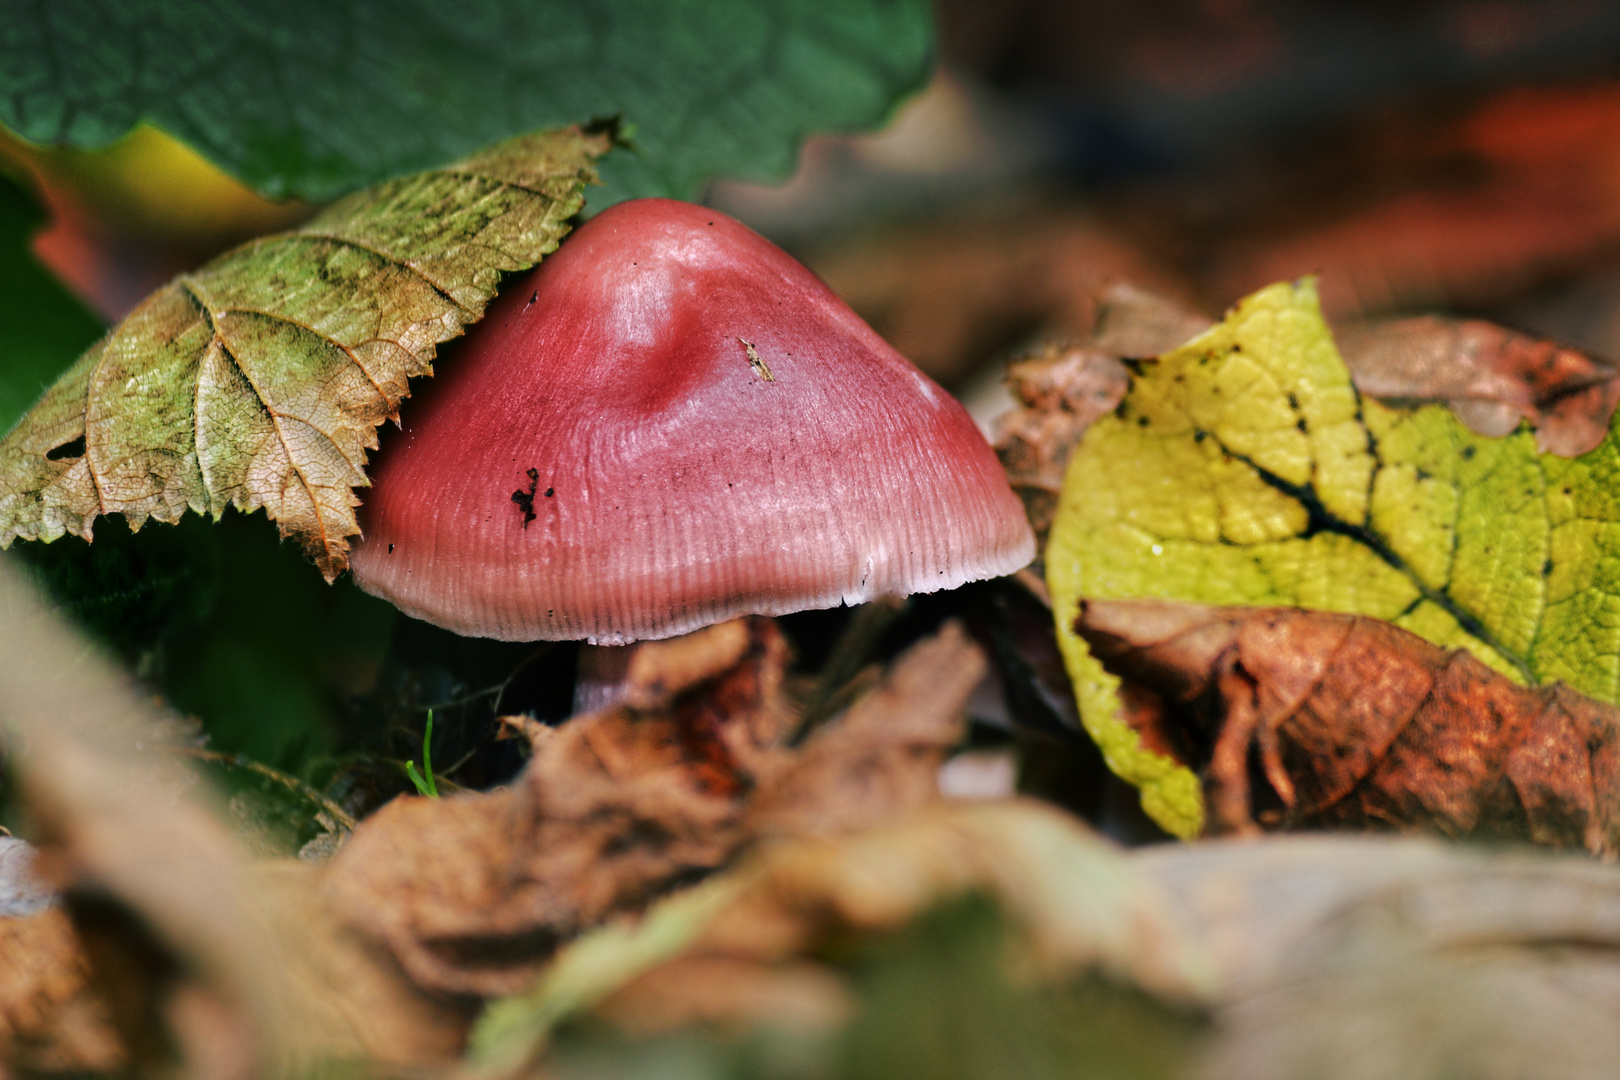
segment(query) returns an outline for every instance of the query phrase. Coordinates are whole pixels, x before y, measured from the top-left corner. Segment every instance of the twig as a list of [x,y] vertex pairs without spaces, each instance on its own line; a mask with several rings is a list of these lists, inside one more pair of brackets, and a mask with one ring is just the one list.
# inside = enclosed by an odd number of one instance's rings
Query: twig
[[885,596],[855,608],[850,620],[835,643],[807,701],[801,721],[790,743],[796,745],[801,742],[815,726],[825,719],[838,693],[859,671],[873,649],[898,616],[906,609],[908,603],[904,598]]
[[281,784],[308,801],[318,805],[339,826],[352,832],[358,825],[356,819],[335,802],[304,781],[240,754],[208,750],[194,747],[176,746],[169,748],[172,752],[210,763],[251,771]]
[[1010,576],[1013,581],[1021,586],[1041,603],[1049,609],[1052,607],[1050,593],[1043,577],[1026,566]]

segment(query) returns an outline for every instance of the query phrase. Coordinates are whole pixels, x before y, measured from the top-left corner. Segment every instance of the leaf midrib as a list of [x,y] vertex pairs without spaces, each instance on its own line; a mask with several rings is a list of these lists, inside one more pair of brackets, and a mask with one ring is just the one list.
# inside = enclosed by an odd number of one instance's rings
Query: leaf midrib
[[[319,529],[321,546],[330,552],[331,544],[319,500],[288,440],[282,422],[283,416],[272,408],[258,384],[243,366],[220,333],[212,312],[199,294],[192,289],[190,278],[181,278],[180,285],[187,298],[197,309],[207,326],[211,342],[218,342],[221,351],[252,390],[257,401],[271,419],[277,438],[287,455],[289,465],[315,510],[314,517]],[[199,450],[199,470],[201,466],[200,454],[202,441],[199,432],[193,427],[193,445]],[[202,413],[199,402],[194,398],[194,425],[201,422]],[[210,503],[214,502],[213,494],[205,483],[204,492]],[[338,449],[329,436],[310,425],[336,449]],[[351,354],[344,350],[349,359],[364,371]],[[317,332],[317,336],[328,340]]]
[[[1296,501],[1307,512],[1307,527],[1299,534],[1301,538],[1323,532],[1336,533],[1362,545],[1410,582],[1422,598],[1434,604],[1452,617],[1465,632],[1493,650],[1521,674],[1529,686],[1541,682],[1528,661],[1498,639],[1479,618],[1456,602],[1448,593],[1428,585],[1391,546],[1385,538],[1370,527],[1349,522],[1329,511],[1315,490],[1314,482],[1295,484],[1262,466],[1247,455],[1232,450],[1216,435],[1217,445],[1234,459],[1253,469],[1257,477],[1270,488]],[[1385,466],[1384,462],[1369,449],[1374,467],[1368,490]]]

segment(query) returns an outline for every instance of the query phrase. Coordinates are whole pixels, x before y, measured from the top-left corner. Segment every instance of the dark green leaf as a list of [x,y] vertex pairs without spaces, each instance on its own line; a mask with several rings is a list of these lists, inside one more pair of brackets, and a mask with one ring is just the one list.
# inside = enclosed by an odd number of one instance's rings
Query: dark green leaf
[[638,153],[616,154],[603,168],[608,197],[591,199],[593,211],[634,194],[690,197],[714,174],[769,180],[788,173],[800,139],[812,130],[863,128],[882,121],[897,96],[920,85],[929,70],[931,33],[926,0],[544,0],[522,4],[491,0],[121,0],[0,1],[0,119],[29,140],[86,147],[106,146],[143,118],[190,143],[218,164],[268,194],[322,199],[380,179],[440,164],[519,132],[620,114],[635,125]]

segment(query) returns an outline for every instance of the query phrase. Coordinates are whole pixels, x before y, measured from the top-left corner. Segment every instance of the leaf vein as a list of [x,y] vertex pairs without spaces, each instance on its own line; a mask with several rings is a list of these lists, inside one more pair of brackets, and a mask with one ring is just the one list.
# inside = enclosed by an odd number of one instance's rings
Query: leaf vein
[[1328,511],[1312,485],[1294,484],[1260,465],[1248,456],[1228,450],[1235,459],[1249,466],[1266,485],[1298,502],[1308,514],[1307,532],[1329,532],[1342,535],[1365,546],[1394,570],[1406,577],[1422,596],[1452,616],[1463,630],[1495,651],[1516,668],[1532,686],[1537,682],[1534,672],[1526,660],[1497,639],[1477,616],[1465,609],[1443,591],[1437,590],[1425,583],[1379,533],[1369,527],[1347,522]]

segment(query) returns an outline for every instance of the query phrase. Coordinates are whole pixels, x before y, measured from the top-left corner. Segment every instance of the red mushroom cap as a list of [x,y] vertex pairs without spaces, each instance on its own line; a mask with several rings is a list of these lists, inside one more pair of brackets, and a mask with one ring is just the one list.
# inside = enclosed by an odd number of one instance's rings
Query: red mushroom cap
[[403,416],[403,429],[378,457],[362,513],[364,536],[351,561],[357,583],[410,614],[466,635],[514,640],[583,638],[609,644],[676,635],[744,613],[777,614],[941,589],[1012,572],[1034,557],[1034,537],[994,454],[963,408],[881,339],[804,266],[735,220],[692,204],[648,198],[619,204],[586,223],[528,278],[508,288]]

